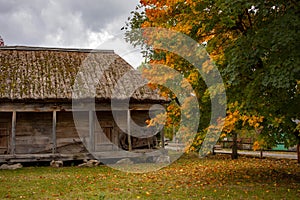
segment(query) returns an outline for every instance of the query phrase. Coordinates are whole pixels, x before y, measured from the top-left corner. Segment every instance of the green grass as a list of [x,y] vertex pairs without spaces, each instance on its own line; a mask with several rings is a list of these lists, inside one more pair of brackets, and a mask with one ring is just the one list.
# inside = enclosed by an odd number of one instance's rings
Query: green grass
[[90,199],[199,199],[300,199],[300,166],[294,161],[288,160],[263,159],[242,157],[234,161],[230,160],[230,156],[224,155],[211,156],[204,159],[199,159],[194,155],[186,155],[169,166],[158,171],[141,174],[135,174],[118,171],[105,166],[101,166],[93,168],[63,167],[64,168],[36,167],[29,167],[11,171],[0,171],[0,199]]

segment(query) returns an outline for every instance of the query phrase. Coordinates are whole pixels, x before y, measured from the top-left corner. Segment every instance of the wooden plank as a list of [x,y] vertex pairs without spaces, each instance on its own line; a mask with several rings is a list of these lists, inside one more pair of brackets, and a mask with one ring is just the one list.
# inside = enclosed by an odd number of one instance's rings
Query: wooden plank
[[11,147],[11,154],[15,155],[13,154],[15,154],[16,144],[15,146],[16,142],[16,111],[13,111],[12,116],[12,128],[11,132],[12,130]]
[[51,112],[54,110],[58,110],[57,106],[54,104],[37,104],[31,103],[33,104],[15,103],[1,103],[0,106],[0,111],[3,112],[10,112],[14,111],[21,112]]
[[[76,104],[75,103],[73,107],[71,102],[69,103],[61,103],[63,104],[55,103],[0,103],[0,112],[10,112],[14,111],[21,112],[51,112],[55,110],[58,111],[86,111],[90,110],[101,111],[110,111],[111,109],[111,104],[107,103],[100,103],[90,104],[88,103]],[[147,111],[153,104],[148,103],[144,104],[142,103],[138,104],[134,103],[136,104],[130,104],[129,110],[143,110]],[[123,110],[125,105],[123,106],[121,105],[115,108],[113,109],[115,110]]]
[[[74,111],[72,110],[79,111],[85,111],[89,110],[102,111],[111,111],[111,104],[103,103],[97,103],[93,104],[79,104],[81,105],[74,104],[77,105],[73,107],[71,106],[63,105],[65,111]],[[142,103],[136,104],[138,103],[133,103],[129,105],[129,108],[130,110],[143,111],[148,111],[153,105],[154,104],[146,103]],[[120,104],[112,109],[115,111],[124,111],[124,108],[128,107],[128,105],[126,104]]]
[[131,136],[131,127],[130,122],[131,118],[130,113],[130,109],[128,109],[127,112],[127,127],[128,141],[128,145],[129,151],[132,151]]
[[55,154],[49,153],[47,154],[26,154],[6,155],[0,155],[0,162],[13,162],[11,163],[20,162],[28,162],[45,161],[58,160],[67,161],[74,160],[93,159],[93,158],[90,154],[86,153],[68,154]]
[[52,127],[52,144],[53,142],[52,152],[53,154],[56,153],[56,149],[57,145],[56,140],[56,131],[57,117],[56,113],[57,115],[56,111],[53,111]]
[[161,134],[162,148],[165,148],[165,142],[164,129],[162,129]]
[[112,143],[114,143],[114,150],[120,149],[119,148],[119,134],[118,130],[114,124],[113,122],[112,135],[113,133],[113,139]]
[[95,116],[93,115],[95,115],[94,111],[90,110],[89,113],[89,147],[90,151],[94,152],[95,147],[94,142],[95,144],[95,135],[94,137],[95,129],[95,124],[94,120]]

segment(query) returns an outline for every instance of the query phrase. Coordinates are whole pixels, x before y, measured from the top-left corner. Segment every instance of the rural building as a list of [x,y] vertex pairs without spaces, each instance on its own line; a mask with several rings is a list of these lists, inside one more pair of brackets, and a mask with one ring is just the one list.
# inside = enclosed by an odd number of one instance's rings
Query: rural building
[[[128,72],[134,70],[130,65],[113,51],[107,50],[71,49],[16,46],[2,46],[0,52],[0,162],[48,161],[54,159],[68,160],[77,159],[83,159],[91,156],[89,152],[116,152],[122,149],[147,148],[154,144],[154,137],[141,139],[128,136],[123,130],[130,130],[129,115],[137,125],[145,126],[145,122],[149,117],[149,108],[154,104],[160,104],[165,101],[156,93],[146,86],[141,87],[134,91],[130,98],[130,106],[125,110],[120,109],[114,118],[111,108],[111,100],[123,102],[128,97],[120,95],[113,98],[113,91],[117,84],[120,91],[129,89],[126,81],[118,81]],[[72,89],[81,67],[98,66],[91,73],[95,75],[102,74],[95,88],[94,96],[75,95]],[[75,128],[74,112],[79,116],[79,122]],[[74,102],[79,102],[78,110],[74,110],[74,104],[72,107],[72,96]],[[130,73],[130,80],[134,81],[138,73]],[[120,117],[118,126],[115,120]]]

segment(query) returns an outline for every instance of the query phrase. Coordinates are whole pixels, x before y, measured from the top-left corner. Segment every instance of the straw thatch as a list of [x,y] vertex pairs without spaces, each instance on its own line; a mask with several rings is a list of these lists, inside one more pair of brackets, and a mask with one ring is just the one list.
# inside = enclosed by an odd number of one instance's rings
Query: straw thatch
[[[13,100],[65,100],[69,101],[73,98],[93,98],[106,101],[112,98],[121,99],[128,98],[128,94],[134,89],[134,93],[130,95],[132,100],[141,101],[162,101],[162,98],[155,92],[146,86],[141,87],[135,90],[133,84],[140,82],[140,75],[124,60],[112,51],[106,50],[72,49],[35,47],[13,46],[0,47],[0,99]],[[115,90],[119,92],[113,94]]]

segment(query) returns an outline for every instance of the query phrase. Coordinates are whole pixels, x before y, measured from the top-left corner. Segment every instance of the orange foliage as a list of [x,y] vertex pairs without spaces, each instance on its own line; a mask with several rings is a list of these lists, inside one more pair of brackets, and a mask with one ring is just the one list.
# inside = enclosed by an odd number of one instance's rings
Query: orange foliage
[[261,129],[264,127],[260,124],[263,122],[264,118],[263,116],[259,116],[243,114],[239,111],[240,109],[237,102],[233,104],[230,104],[229,106],[229,110],[228,108],[227,115],[225,121],[223,130],[225,133],[229,133],[233,131],[240,122],[242,125],[243,126],[248,125],[256,129]]

